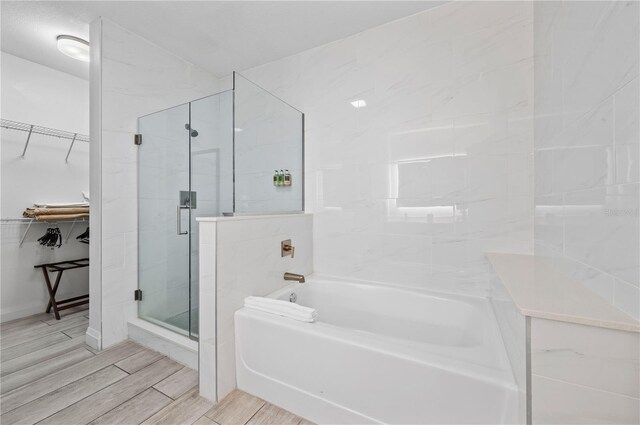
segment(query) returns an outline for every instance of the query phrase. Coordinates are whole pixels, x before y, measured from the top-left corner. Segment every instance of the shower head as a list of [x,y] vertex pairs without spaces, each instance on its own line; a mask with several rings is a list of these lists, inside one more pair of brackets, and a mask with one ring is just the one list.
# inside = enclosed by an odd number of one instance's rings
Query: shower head
[[185,124],[185,129],[189,131],[190,131],[190,136],[195,138],[196,137],[197,137],[199,133],[198,132],[197,130],[191,128],[189,123]]

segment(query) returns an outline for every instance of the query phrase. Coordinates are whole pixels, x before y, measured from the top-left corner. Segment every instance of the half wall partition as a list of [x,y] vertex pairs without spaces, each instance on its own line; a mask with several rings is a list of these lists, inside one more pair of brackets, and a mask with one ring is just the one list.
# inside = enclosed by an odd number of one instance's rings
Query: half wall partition
[[138,155],[138,247],[139,317],[194,339],[198,338],[198,235],[196,218],[237,214],[296,213],[304,210],[304,114],[238,74],[234,72],[232,89],[138,118],[138,126],[142,139]]

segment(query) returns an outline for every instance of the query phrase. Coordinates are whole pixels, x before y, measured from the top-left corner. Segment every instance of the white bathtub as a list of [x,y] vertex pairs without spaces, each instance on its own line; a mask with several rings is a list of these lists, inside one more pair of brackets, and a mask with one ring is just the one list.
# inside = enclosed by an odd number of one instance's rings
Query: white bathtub
[[286,300],[295,292],[298,304],[316,308],[319,315],[317,323],[304,323],[244,308],[235,313],[237,383],[239,388],[320,424],[365,423],[430,424],[517,423],[517,389],[490,306],[485,299],[404,290],[380,285],[309,278],[309,283],[291,285],[274,293],[270,297]]

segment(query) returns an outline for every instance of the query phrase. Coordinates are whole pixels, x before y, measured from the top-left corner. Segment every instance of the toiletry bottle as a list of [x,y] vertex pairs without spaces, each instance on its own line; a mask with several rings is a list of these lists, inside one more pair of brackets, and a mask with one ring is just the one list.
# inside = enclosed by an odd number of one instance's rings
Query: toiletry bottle
[[285,171],[281,170],[279,172],[279,186],[284,186],[284,172]]
[[291,175],[289,171],[285,169],[284,178],[284,186],[291,186]]
[[274,170],[273,181],[273,185],[277,187],[279,182],[279,175],[277,170]]

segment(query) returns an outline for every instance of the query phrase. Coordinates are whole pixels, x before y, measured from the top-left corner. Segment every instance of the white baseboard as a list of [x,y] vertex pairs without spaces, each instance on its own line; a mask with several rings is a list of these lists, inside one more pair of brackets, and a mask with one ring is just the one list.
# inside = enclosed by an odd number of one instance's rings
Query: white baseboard
[[89,327],[86,332],[85,336],[86,344],[93,348],[93,349],[100,350],[102,349],[101,332]]
[[46,304],[39,303],[31,305],[22,306],[14,308],[3,308],[0,317],[0,322],[2,323],[34,315],[39,313],[43,313],[46,306]]

